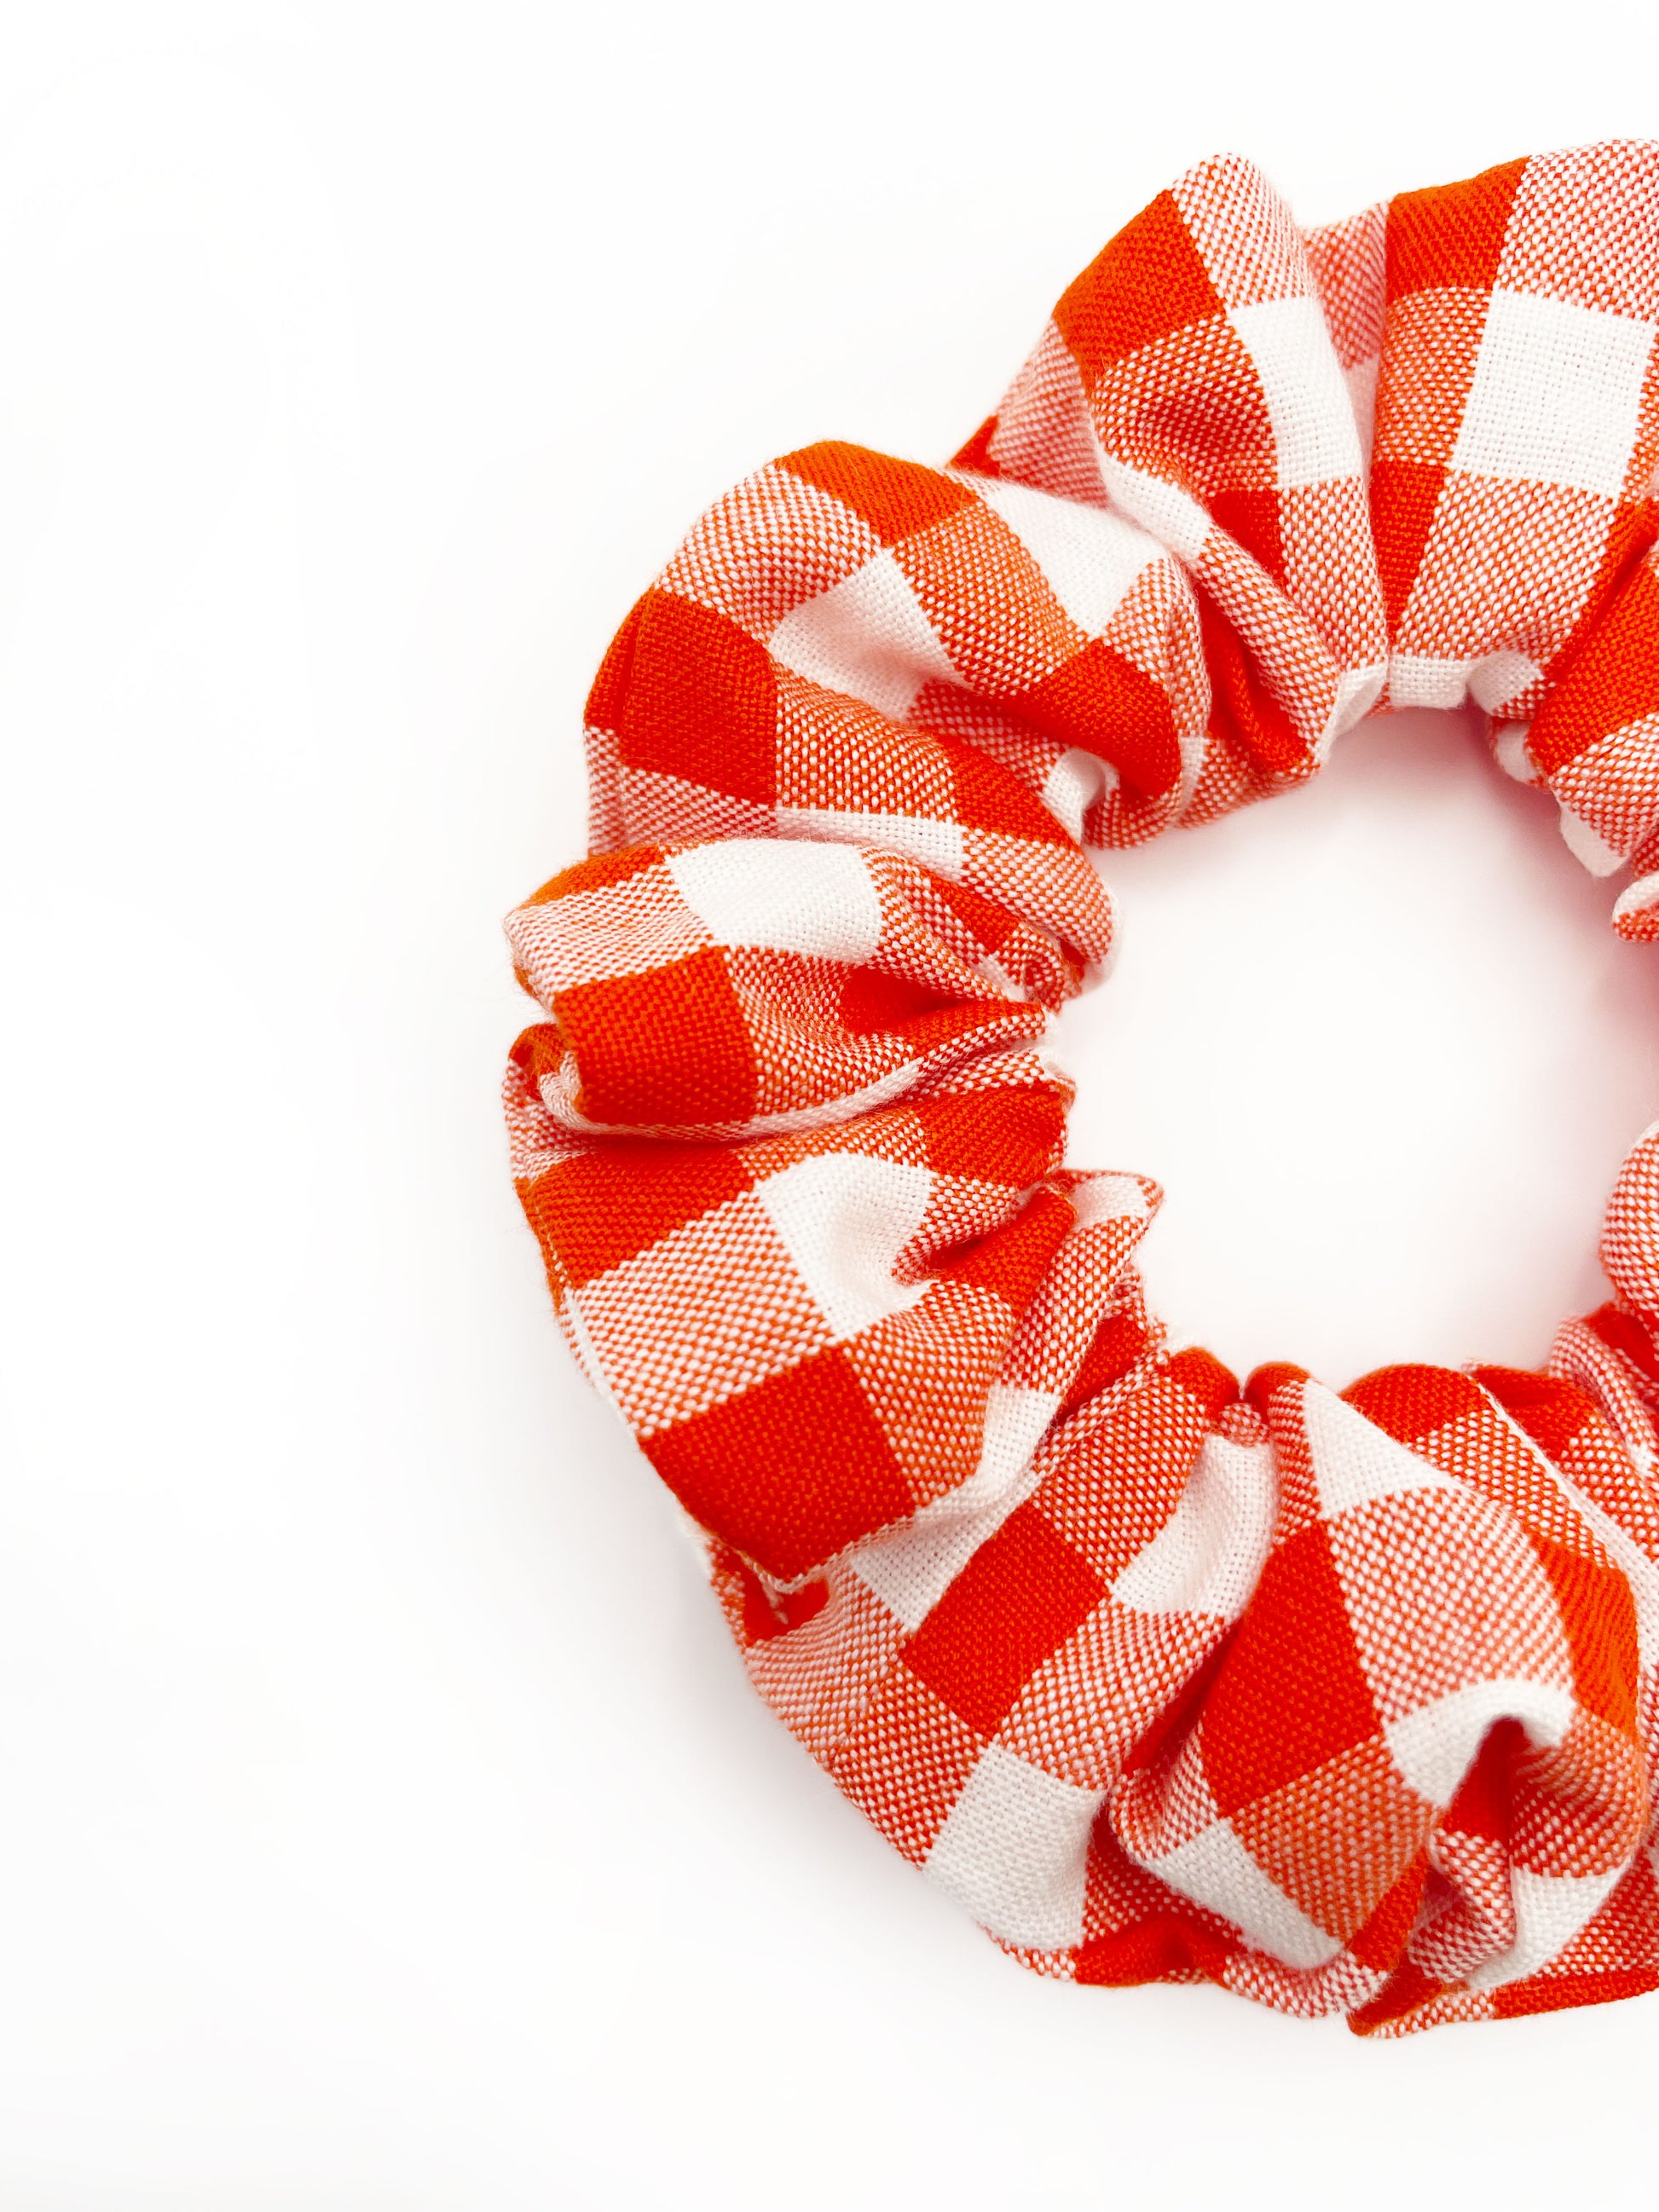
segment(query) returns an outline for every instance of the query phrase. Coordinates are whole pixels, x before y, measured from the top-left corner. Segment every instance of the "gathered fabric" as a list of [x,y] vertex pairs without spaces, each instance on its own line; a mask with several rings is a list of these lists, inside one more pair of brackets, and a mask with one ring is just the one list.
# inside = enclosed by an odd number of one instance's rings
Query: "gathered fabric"
[[1374,2034],[1604,2001],[1659,1985],[1659,1124],[1634,1145],[1605,1218],[1606,1304],[1563,1327],[1544,1370],[1391,1366],[1337,1391],[1288,1363],[1238,1380],[1206,1350],[1175,1347],[1146,1308],[1133,1261],[1160,1198],[1145,1177],[1064,1164],[1069,1084],[1048,1052],[1054,1019],[1109,951],[1112,906],[1087,848],[1133,845],[1304,781],[1345,731],[1385,708],[1473,706],[1504,771],[1550,796],[1572,852],[1598,874],[1627,871],[1613,925],[1629,939],[1659,938],[1659,145],[1616,143],[1522,160],[1304,232],[1249,162],[1202,162],[1127,224],[1068,289],[1000,407],[944,469],[825,442],[767,465],[711,507],[622,624],[588,701],[592,851],[509,917],[515,969],[544,1014],[514,1046],[504,1089],[514,1174],[571,1349],[690,1516],[754,1686],[893,1845],[1030,1967],[1075,1982],[1202,1981]]

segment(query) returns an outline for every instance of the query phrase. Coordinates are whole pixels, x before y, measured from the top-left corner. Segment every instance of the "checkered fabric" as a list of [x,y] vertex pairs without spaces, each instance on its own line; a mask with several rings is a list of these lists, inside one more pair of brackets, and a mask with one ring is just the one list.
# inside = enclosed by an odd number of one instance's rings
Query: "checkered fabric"
[[509,918],[517,972],[545,1014],[514,1046],[505,1089],[515,1175],[571,1348],[693,1520],[751,1679],[789,1727],[894,1844],[1030,1966],[1085,1983],[1210,1979],[1282,2008],[1381,2033],[1610,1999],[1659,1984],[1659,1861],[1651,1764],[1659,1742],[1659,1128],[1637,1143],[1610,1204],[1602,1249],[1613,1297],[1563,1330],[1546,1372],[1390,1367],[1335,1393],[1291,1365],[1237,1380],[1206,1351],[1173,1348],[1145,1308],[1132,1257],[1159,1200],[1142,1177],[1063,1166],[1068,1086],[1045,1053],[1048,1026],[1109,949],[1111,907],[1085,847],[1129,845],[1305,780],[1340,732],[1384,704],[1475,705],[1504,769],[1553,795],[1571,847],[1595,871],[1632,866],[1614,926],[1659,938],[1659,146],[1615,143],[1522,161],[1304,234],[1256,169],[1232,158],[1194,168],[1117,235],[1070,289],[1000,407],[944,470],[824,443],[766,466],[709,511],[623,624],[591,694],[592,852]]

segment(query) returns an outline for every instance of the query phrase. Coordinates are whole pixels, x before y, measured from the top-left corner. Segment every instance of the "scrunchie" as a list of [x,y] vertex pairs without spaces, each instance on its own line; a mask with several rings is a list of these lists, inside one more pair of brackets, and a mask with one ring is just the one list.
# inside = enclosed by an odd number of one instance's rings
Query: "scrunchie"
[[1044,1049],[1051,1018],[1108,952],[1113,917],[1085,847],[1130,845],[1311,777],[1336,736],[1382,707],[1478,705],[1503,768],[1554,797],[1570,846],[1592,870],[1634,869],[1613,919],[1626,937],[1659,938],[1658,146],[1620,143],[1521,161],[1305,234],[1252,165],[1208,161],[1157,198],[1073,283],[1002,404],[945,470],[826,442],[768,465],[712,507],[622,625],[589,701],[592,856],[547,884],[507,923],[519,975],[546,1013],[514,1047],[505,1091],[515,1176],[572,1349],[702,1534],[713,1583],[759,1692],[882,1832],[1029,1966],[1080,1983],[1212,1980],[1283,2009],[1383,2033],[1609,1999],[1659,1984],[1654,1757],[1659,1747],[1659,1129],[1636,1143],[1606,1217],[1607,1305],[1562,1329],[1546,1370],[1388,1367],[1336,1393],[1291,1364],[1237,1379],[1206,1351],[1169,1347],[1131,1261],[1160,1195],[1144,1178],[1062,1167],[1068,1085]]

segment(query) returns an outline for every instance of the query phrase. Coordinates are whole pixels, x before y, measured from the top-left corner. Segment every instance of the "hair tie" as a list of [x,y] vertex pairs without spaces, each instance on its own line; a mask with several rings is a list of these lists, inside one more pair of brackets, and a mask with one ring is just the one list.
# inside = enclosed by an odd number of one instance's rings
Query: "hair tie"
[[1335,738],[1380,707],[1477,705],[1504,769],[1553,798],[1572,851],[1598,873],[1632,867],[1614,927],[1659,938],[1658,146],[1619,143],[1524,160],[1304,233],[1254,166],[1226,158],[1193,168],[1116,236],[1069,289],[1001,405],[944,470],[827,442],[765,466],[709,510],[621,627],[591,692],[592,857],[545,884],[507,924],[520,978],[546,1013],[514,1047],[505,1088],[514,1173],[571,1348],[702,1534],[713,1584],[760,1693],[886,1837],[1027,1966],[1080,1983],[1212,1980],[1280,2008],[1384,2033],[1616,1998],[1659,1984],[1654,1781],[1659,1636],[1659,1128],[1636,1143],[1613,1194],[1601,1249],[1613,1297],[1561,1330],[1545,1371],[1392,1366],[1336,1393],[1291,1364],[1236,1378],[1206,1351],[1169,1347],[1132,1264],[1160,1194],[1140,1176],[1061,1167],[1069,1086],[1044,1052],[1050,1021],[1109,950],[1111,907],[1084,847],[1132,845],[1311,777]]

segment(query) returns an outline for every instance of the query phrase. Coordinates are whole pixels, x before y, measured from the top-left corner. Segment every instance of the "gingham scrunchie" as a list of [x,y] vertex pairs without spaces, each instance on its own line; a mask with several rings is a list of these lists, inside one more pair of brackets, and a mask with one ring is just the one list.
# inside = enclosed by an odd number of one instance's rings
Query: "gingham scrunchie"
[[1338,735],[1380,707],[1478,705],[1503,768],[1554,797],[1571,848],[1598,873],[1633,864],[1614,927],[1659,937],[1659,146],[1616,143],[1518,161],[1305,234],[1249,163],[1206,161],[1157,198],[1073,284],[1002,405],[943,471],[830,442],[786,455],[715,505],[623,624],[590,697],[593,851],[509,920],[518,971],[548,1016],[514,1046],[506,1089],[515,1175],[574,1352],[703,1534],[714,1584],[759,1691],[871,1820],[1017,1956],[1044,1974],[1100,1984],[1209,1978],[1275,2006],[1382,2033],[1615,1998],[1659,1984],[1655,1798],[1659,1639],[1659,1133],[1636,1144],[1607,1216],[1610,1304],[1563,1328],[1545,1372],[1395,1366],[1335,1393],[1290,1364],[1237,1380],[1205,1351],[1170,1349],[1129,1264],[1159,1195],[1142,1177],[1062,1168],[1067,1086],[1042,1049],[1050,1019],[1109,949],[1111,909],[1085,846],[1129,845],[1307,779]]

